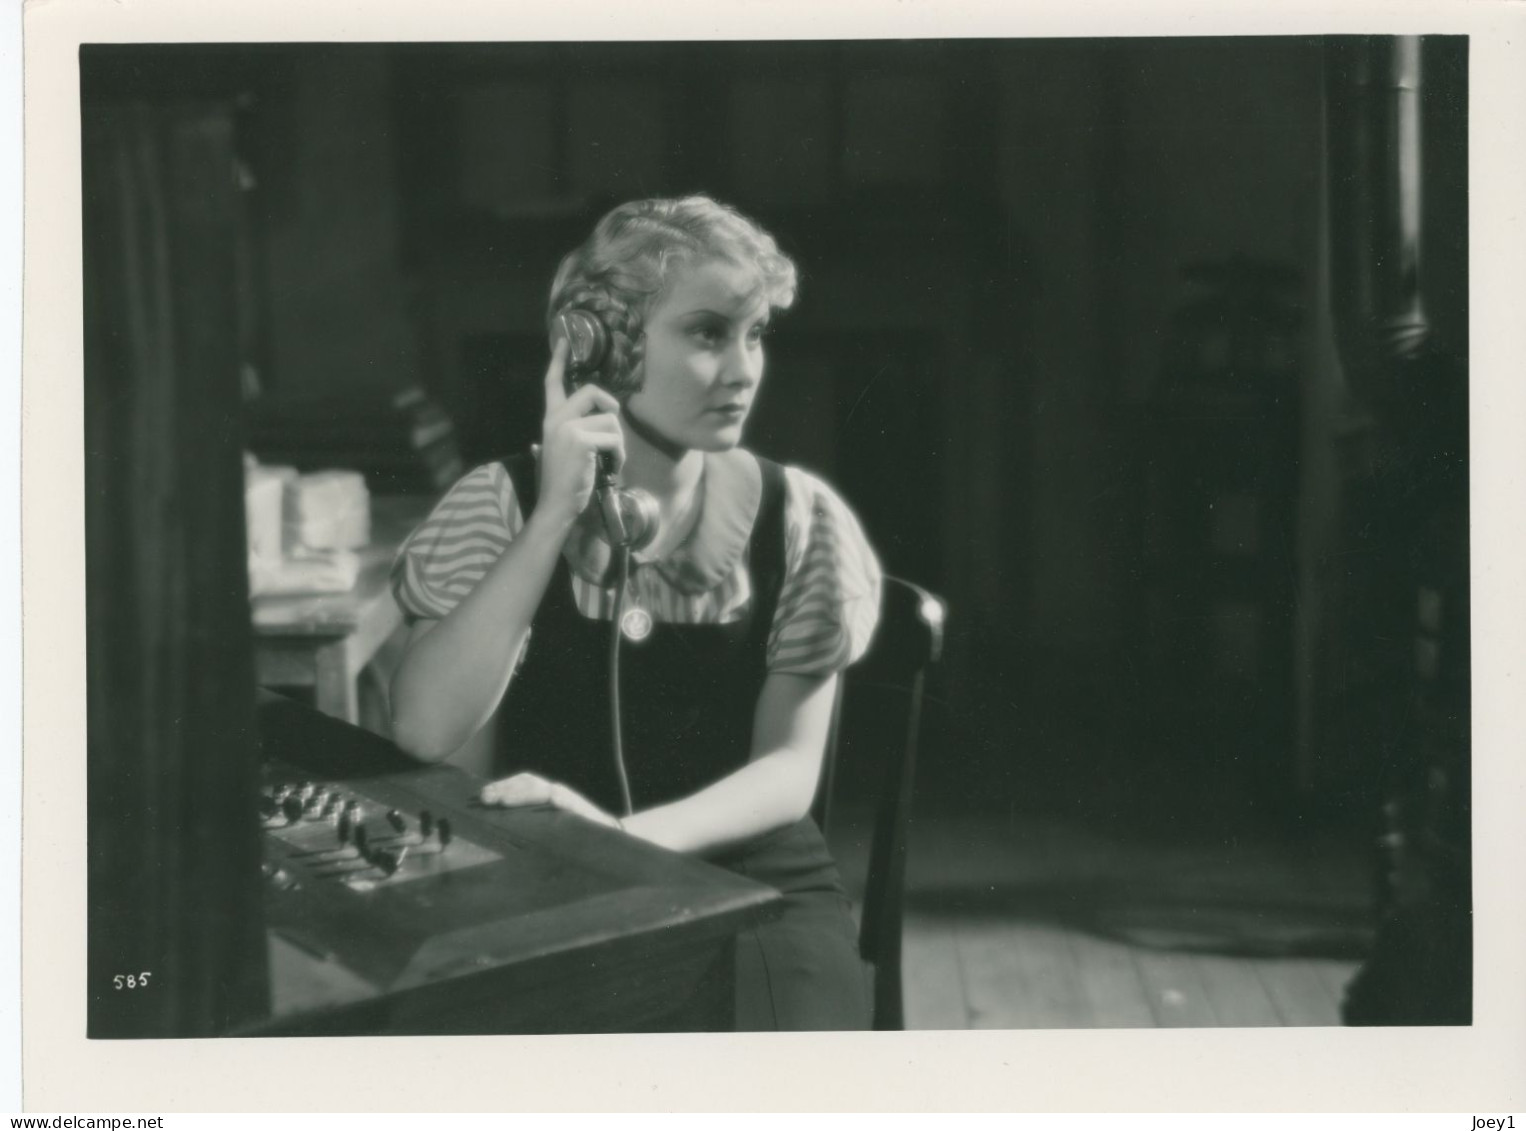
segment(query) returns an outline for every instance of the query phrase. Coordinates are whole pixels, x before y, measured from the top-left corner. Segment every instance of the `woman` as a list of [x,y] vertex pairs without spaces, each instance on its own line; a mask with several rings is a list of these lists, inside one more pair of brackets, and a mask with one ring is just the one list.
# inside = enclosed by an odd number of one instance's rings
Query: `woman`
[[[738,939],[737,1023],[743,1029],[868,1028],[867,994],[846,898],[822,836],[808,815],[820,772],[838,673],[866,649],[878,613],[880,571],[854,516],[829,488],[806,472],[760,460],[738,445],[764,370],[764,335],[771,316],[794,302],[797,271],[765,231],[727,207],[699,196],[625,204],[604,217],[586,243],[563,260],[551,290],[549,322],[571,309],[592,311],[609,330],[613,358],[603,385],[564,388],[567,342],[557,341],[545,379],[546,407],[539,455],[480,466],[457,484],[400,552],[393,572],[396,596],[412,622],[408,646],[393,683],[394,732],[399,745],[424,759],[446,758],[499,712],[507,776],[483,788],[482,801],[496,806],[552,805],[670,849],[699,855],[782,890],[785,914]],[[660,517],[657,541],[634,556],[624,601],[656,622],[648,638],[629,645],[622,666],[622,715],[633,812],[626,816],[609,740],[606,654],[617,581],[598,506],[591,505],[597,453],[612,453],[625,484],[653,495]]]

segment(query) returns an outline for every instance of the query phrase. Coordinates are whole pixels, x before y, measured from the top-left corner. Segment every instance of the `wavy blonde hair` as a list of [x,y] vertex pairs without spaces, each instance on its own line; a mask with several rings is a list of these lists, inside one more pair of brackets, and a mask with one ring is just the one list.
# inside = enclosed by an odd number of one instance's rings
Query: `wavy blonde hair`
[[649,310],[665,294],[675,268],[713,260],[727,261],[755,270],[760,289],[773,309],[787,309],[797,296],[797,267],[766,230],[734,209],[701,194],[675,199],[644,199],[620,205],[604,216],[584,243],[562,259],[552,284],[548,309],[548,329],[567,309],[584,309],[598,316],[610,333],[610,355],[602,380],[617,396],[627,396],[638,389],[643,327]]

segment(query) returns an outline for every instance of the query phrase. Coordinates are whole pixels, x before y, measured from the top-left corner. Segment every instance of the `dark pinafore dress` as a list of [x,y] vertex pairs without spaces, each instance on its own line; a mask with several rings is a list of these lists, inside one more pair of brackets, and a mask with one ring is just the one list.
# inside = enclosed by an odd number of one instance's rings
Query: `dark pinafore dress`
[[[747,764],[754,711],[765,676],[767,642],[784,576],[784,478],[781,466],[759,458],[763,474],[761,500],[746,554],[754,598],[742,620],[727,625],[657,623],[645,641],[625,645],[621,660],[621,698],[625,760],[634,805],[637,811],[686,797]],[[776,888],[784,895],[784,912],[777,918],[738,937],[736,1022],[739,1030],[868,1029],[870,1013],[866,968],[859,958],[848,899],[821,832],[810,817],[707,857],[711,862]],[[570,566],[561,557],[533,621],[527,656],[513,680],[500,716],[499,772],[530,770],[569,785],[609,812],[619,813],[620,795],[611,753],[607,669],[610,624],[585,617],[574,606]],[[525,514],[536,500],[535,463],[527,456],[504,460]]]

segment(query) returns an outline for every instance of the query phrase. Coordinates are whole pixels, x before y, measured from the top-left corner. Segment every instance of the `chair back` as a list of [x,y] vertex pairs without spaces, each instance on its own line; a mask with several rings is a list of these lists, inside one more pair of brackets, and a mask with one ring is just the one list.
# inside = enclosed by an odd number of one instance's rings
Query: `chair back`
[[907,842],[927,679],[942,658],[946,604],[928,590],[897,577],[884,577],[881,614],[875,638],[867,655],[845,674],[839,684],[819,788],[812,812],[824,832],[829,826],[841,742],[844,699],[874,690],[878,699],[891,698],[905,720],[899,740],[884,752],[874,797],[874,826],[860,926],[860,953],[874,968],[874,1028],[903,1029],[901,946]]

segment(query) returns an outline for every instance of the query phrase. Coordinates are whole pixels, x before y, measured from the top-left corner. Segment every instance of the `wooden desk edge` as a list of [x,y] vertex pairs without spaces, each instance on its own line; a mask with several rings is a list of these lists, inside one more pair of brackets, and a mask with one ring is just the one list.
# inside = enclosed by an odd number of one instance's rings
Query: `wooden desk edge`
[[[546,811],[536,817],[518,810],[514,837],[547,846],[575,867],[600,868],[614,848],[625,858],[645,856],[660,867],[661,887],[697,898],[702,910],[665,918],[659,913],[632,930],[617,923],[564,945],[514,954],[505,952],[480,970],[386,986],[373,985],[338,962],[311,951],[287,936],[286,960],[321,982],[326,969],[336,994],[314,1007],[272,1012],[230,1035],[276,1035],[309,1027],[323,1028],[325,1015],[360,1017],[408,997],[446,986],[459,995],[462,985],[488,985],[495,977],[512,982],[534,981],[538,971],[565,971],[602,954],[618,942],[626,952],[646,947],[660,954],[669,939],[696,948],[713,947],[750,923],[765,921],[782,912],[782,896],[773,888],[704,860],[672,852],[565,813]],[[349,766],[302,764],[299,750],[283,749],[279,759],[299,772],[341,780],[387,782],[417,797],[450,799],[475,794],[475,778],[451,766],[411,764],[391,743],[353,727],[338,724],[268,692],[262,696],[262,727],[267,739],[294,741],[300,732],[321,744],[315,753],[337,757]],[[493,810],[484,810],[480,819],[492,821]],[[638,881],[628,891],[642,890]]]

